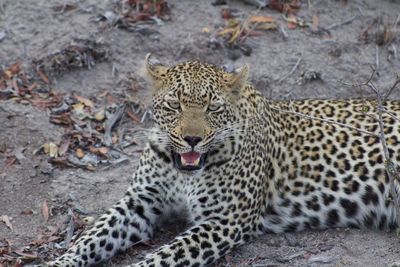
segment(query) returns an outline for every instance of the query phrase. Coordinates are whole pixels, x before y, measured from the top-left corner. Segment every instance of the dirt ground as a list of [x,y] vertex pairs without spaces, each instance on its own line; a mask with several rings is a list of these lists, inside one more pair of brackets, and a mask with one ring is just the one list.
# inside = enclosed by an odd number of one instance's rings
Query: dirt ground
[[[314,0],[303,1],[296,16],[311,23],[313,15],[318,16],[319,26],[315,31],[305,27],[288,28],[280,13],[269,8],[259,10],[240,1],[228,1],[228,5],[247,16],[253,12],[275,18],[281,30],[264,31],[260,37],[247,37],[246,44],[253,49],[248,57],[238,51],[217,47],[209,42],[224,24],[220,6],[213,6],[210,1],[168,1],[171,12],[170,19],[160,24],[145,25],[147,31],[131,31],[105,26],[95,18],[111,9],[113,0],[51,0],[0,0],[0,67],[4,69],[19,60],[27,69],[34,60],[61,49],[77,38],[96,40],[107,44],[108,58],[89,69],[85,68],[63,72],[52,82],[58,92],[69,94],[74,92],[95,102],[104,91],[114,94],[123,94],[120,84],[121,77],[130,73],[134,78],[138,88],[130,92],[145,106],[150,104],[150,94],[141,70],[145,55],[150,52],[162,62],[169,64],[190,59],[197,59],[228,67],[249,64],[251,71],[251,79],[265,95],[276,99],[365,97],[371,94],[368,90],[345,87],[340,81],[356,82],[365,80],[371,75],[371,66],[378,67],[378,75],[373,80],[382,90],[389,89],[400,69],[400,41],[396,36],[388,43],[380,43],[382,25],[393,25],[400,13],[400,2],[385,0],[322,1]],[[14,99],[2,99],[0,103],[0,215],[9,217],[13,230],[0,221],[0,251],[8,241],[11,247],[44,257],[52,257],[44,252],[55,247],[53,243],[44,244],[39,248],[29,243],[52,231],[58,224],[62,228],[71,207],[91,216],[98,216],[119,199],[126,189],[140,153],[141,142],[130,151],[129,162],[107,167],[99,167],[92,171],[74,167],[62,168],[50,164],[48,155],[34,152],[46,142],[58,143],[67,129],[49,121],[49,112],[32,105],[19,103]],[[265,235],[235,250],[214,266],[389,266],[400,261],[400,239],[395,234],[368,230],[332,229],[326,231],[293,233],[282,235]],[[133,248],[102,265],[119,267],[140,260],[145,253],[166,242],[184,228],[184,223],[175,224],[161,229],[151,244]],[[54,11],[53,7],[66,3],[73,5],[73,10]],[[43,207],[45,200],[49,208],[49,221],[45,221]],[[18,154],[17,160],[10,163],[10,153]],[[11,263],[0,256],[4,267]],[[368,37],[361,36],[370,25]],[[400,92],[394,92],[392,98],[399,98]],[[138,123],[134,127],[144,127]]]

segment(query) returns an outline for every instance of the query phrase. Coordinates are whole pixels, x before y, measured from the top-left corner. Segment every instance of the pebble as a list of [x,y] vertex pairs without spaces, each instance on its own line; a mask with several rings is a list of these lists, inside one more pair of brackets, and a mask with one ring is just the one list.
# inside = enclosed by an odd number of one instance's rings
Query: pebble
[[2,41],[7,35],[4,31],[0,31],[0,41]]

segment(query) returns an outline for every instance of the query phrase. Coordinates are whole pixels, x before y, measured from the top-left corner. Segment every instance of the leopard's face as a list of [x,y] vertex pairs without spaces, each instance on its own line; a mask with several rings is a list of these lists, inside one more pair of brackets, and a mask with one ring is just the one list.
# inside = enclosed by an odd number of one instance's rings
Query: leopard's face
[[154,82],[155,91],[153,97],[153,105],[155,121],[163,134],[159,138],[159,142],[163,144],[171,155],[176,168],[182,171],[195,171],[203,168],[207,160],[207,155],[228,138],[233,136],[233,126],[238,119],[237,114],[236,100],[238,92],[235,88],[238,76],[244,73],[227,73],[222,70],[211,65],[207,65],[194,61],[177,65],[169,68],[159,65],[153,65],[147,62],[147,69]]

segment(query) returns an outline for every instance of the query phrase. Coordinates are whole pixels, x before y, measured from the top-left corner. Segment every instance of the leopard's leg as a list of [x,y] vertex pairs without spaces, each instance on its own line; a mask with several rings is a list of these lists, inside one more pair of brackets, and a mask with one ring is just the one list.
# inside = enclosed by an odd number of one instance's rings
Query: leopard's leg
[[232,220],[224,219],[220,220],[209,220],[191,228],[176,238],[169,244],[161,247],[152,253],[146,256],[146,259],[136,264],[131,265],[128,267],[141,267],[160,266],[164,267],[171,266],[179,267],[188,266],[196,267],[209,265],[226,254],[234,247],[245,242],[250,238],[250,234],[248,230],[243,228]]
[[[148,149],[140,161],[140,166],[134,175],[132,184],[123,198],[119,201],[105,214],[101,216],[91,229],[87,230],[73,245],[66,253],[54,261],[47,264],[47,266],[73,267],[80,266],[88,266],[111,258],[117,251],[121,251],[126,249],[134,244],[152,238],[154,227],[160,216],[173,206],[176,208],[177,203],[172,203],[174,196],[169,192],[177,192],[179,189],[168,191],[172,183],[168,178],[173,176],[168,169],[163,170],[165,176],[161,176],[155,165],[160,164],[155,157],[151,156],[156,152]],[[178,187],[180,183],[175,183]]]
[[[90,230],[86,231],[64,255],[54,261],[49,263],[48,266],[86,266],[106,260],[113,256],[117,251],[125,249],[141,241],[149,239],[152,235],[154,226],[158,211],[155,210],[155,206],[149,204],[150,201],[157,203],[156,199],[152,198],[147,194],[148,202],[144,201],[135,195],[127,195],[104,214],[99,219]],[[156,205],[159,208],[161,204]]]

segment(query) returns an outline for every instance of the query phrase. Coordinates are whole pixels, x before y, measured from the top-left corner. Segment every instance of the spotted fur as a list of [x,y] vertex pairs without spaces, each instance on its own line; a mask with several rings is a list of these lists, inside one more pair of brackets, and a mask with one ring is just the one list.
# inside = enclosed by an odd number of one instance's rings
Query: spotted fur
[[[277,233],[307,229],[323,229],[331,227],[369,227],[383,229],[397,227],[393,205],[389,198],[389,181],[385,169],[382,149],[378,137],[336,124],[316,119],[310,120],[295,113],[301,113],[342,123],[375,134],[379,132],[378,123],[364,112],[375,113],[377,103],[367,100],[307,100],[284,102],[266,99],[252,86],[246,82],[248,70],[246,66],[234,73],[228,73],[215,66],[193,61],[169,67],[147,62],[149,75],[153,81],[154,93],[153,102],[156,125],[133,176],[132,184],[121,200],[97,221],[94,226],[78,239],[65,255],[48,264],[50,266],[87,266],[109,259],[117,252],[152,237],[160,218],[174,212],[186,212],[191,227],[172,241],[146,256],[145,260],[130,266],[207,266],[227,253],[234,247],[264,232]],[[400,125],[394,116],[400,117],[400,101],[386,101],[385,106],[392,115],[384,114],[385,132],[391,158],[396,162],[400,162]],[[174,163],[172,152],[185,153],[193,149],[207,156],[201,169],[193,171],[180,171]],[[200,140],[193,148],[185,140],[185,136],[197,136]]]

